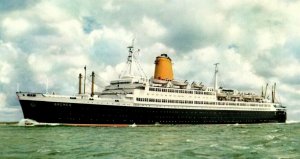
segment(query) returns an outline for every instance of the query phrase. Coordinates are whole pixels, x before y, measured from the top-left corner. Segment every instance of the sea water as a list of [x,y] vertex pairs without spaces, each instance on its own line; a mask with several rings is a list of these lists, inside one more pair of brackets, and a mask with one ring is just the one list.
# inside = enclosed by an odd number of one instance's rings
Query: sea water
[[300,123],[290,123],[288,124],[257,124],[245,125],[241,124],[227,125],[162,125],[126,127],[82,127],[51,125],[33,126],[4,125],[0,126],[0,158],[84,158],[139,158],[176,158],[180,159],[185,158],[282,158],[300,158]]

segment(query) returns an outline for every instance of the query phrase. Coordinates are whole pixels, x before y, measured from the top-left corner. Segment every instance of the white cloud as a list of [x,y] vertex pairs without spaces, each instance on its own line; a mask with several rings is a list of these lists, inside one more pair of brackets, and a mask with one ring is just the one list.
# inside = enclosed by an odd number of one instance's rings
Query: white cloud
[[[299,97],[300,95],[300,90],[299,92],[300,84],[298,87],[292,86],[285,84],[279,84],[279,86],[277,87],[279,87],[281,91],[283,91],[286,95],[297,96]],[[299,104],[297,103],[299,99],[297,98],[295,99],[290,101],[286,100],[286,102],[297,102],[293,105],[295,105]]]
[[231,42],[233,42],[237,41],[243,36],[243,32],[241,28],[236,24],[231,24],[228,28],[228,35],[227,35]]
[[276,42],[273,35],[267,30],[258,30],[257,33],[257,42],[258,48],[256,49],[263,50],[268,50],[275,46],[276,44]]
[[13,70],[12,66],[7,62],[3,61],[1,62],[0,63],[0,78],[1,76],[0,81],[0,83],[9,84],[10,82],[10,76],[9,76],[10,74]]
[[4,31],[5,35],[11,37],[20,36],[28,31],[28,30],[33,29],[31,24],[25,19],[21,18],[13,19],[9,17],[7,18],[5,18],[2,22],[2,28]]
[[215,63],[219,61],[219,54],[215,47],[213,46],[209,46],[207,47],[195,50],[190,53],[189,53],[191,57],[186,57],[186,60],[190,59],[194,59],[192,58],[195,57],[197,58],[197,61],[205,63],[208,61],[210,62],[214,62],[215,60]]
[[123,28],[119,27],[114,27],[110,28],[110,27],[103,26],[103,28],[92,31],[87,38],[90,45],[91,47],[96,41],[103,40],[112,41],[116,41],[120,43],[120,45],[127,46],[125,45],[131,44],[131,41],[134,37],[132,33],[128,31]]
[[[235,89],[239,89],[239,87],[242,87],[250,89],[260,88],[260,86],[264,84],[264,79],[256,75],[253,70],[251,63],[246,60],[242,58],[242,56],[231,49],[225,50],[219,50],[214,46],[210,46],[208,47],[194,50],[189,53],[184,55],[182,59],[177,59],[177,61],[174,61],[174,68],[177,73],[178,77],[186,79],[186,75],[191,77],[195,80],[201,80],[205,85],[212,86],[212,82],[214,73],[214,63],[220,63],[219,68],[219,84],[224,87],[235,87]],[[248,91],[246,90],[240,90],[243,91]],[[231,82],[234,81],[234,83]]]
[[226,82],[234,81],[235,85],[240,86],[245,86],[254,88],[258,88],[262,85],[263,85],[265,81],[260,77],[255,74],[251,64],[246,60],[242,59],[241,55],[239,54],[238,54],[232,50],[227,50],[224,55],[224,57],[222,61],[224,61],[226,70],[222,70],[224,71],[223,75],[224,75],[228,74]]
[[244,1],[244,2],[239,1],[241,0],[232,0],[228,1],[218,0],[218,2],[222,8],[227,9],[227,10],[232,9],[232,8],[237,6],[243,3],[248,3]]
[[4,108],[6,105],[6,98],[7,98],[5,94],[1,92],[0,93],[0,110]]
[[1,108],[0,106],[0,121],[9,122],[14,122],[18,121],[23,118],[22,109],[20,107],[16,106],[12,107],[7,107]]
[[72,18],[69,13],[64,10],[64,6],[59,6],[55,4],[55,2],[46,1],[42,1],[36,5],[31,10],[27,11],[32,13],[29,14],[35,14],[35,16],[39,17],[43,22],[48,23],[57,23],[61,21],[65,21],[70,19],[68,18]]
[[29,54],[28,62],[31,67],[31,69],[36,71],[37,72],[46,72],[50,71],[53,64],[48,60],[48,57],[47,59],[36,54],[31,54],[30,56]]
[[114,4],[113,5],[113,1],[107,1],[103,6],[103,10],[110,11],[111,11],[111,12],[120,10],[121,6]]
[[146,36],[151,37],[158,37],[162,36],[166,34],[166,29],[162,26],[155,20],[147,17],[143,17],[141,25],[140,24],[139,29],[143,30],[146,34]]
[[[274,71],[278,77],[282,77],[286,78],[293,77],[300,77],[300,72],[299,67],[300,69],[300,64],[298,60],[293,58],[291,60],[291,57],[288,61],[287,59],[288,63],[284,63],[284,65],[275,66]],[[288,60],[288,57],[287,58]]]
[[12,72],[14,72],[14,65],[12,61],[16,60],[18,57],[18,51],[13,47],[11,43],[5,43],[1,41],[0,42],[0,53],[1,57],[0,64],[0,85],[1,83],[5,84],[9,84],[11,81],[11,76]]

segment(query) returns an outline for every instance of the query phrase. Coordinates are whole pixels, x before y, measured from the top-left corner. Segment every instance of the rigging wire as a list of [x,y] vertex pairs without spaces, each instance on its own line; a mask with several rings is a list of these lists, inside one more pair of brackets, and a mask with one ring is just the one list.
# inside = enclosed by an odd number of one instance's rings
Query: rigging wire
[[140,64],[138,59],[134,56],[133,57],[133,58],[137,65],[138,71],[140,71],[140,72],[147,80],[147,77],[144,71],[141,66],[141,64]]
[[[137,57],[138,54],[139,56],[140,50],[141,49],[135,50],[133,46],[134,44],[134,40],[133,38],[132,46],[127,47],[129,48],[129,54],[128,59],[126,63],[126,67],[122,70],[119,76],[119,78],[125,75],[126,75],[126,73],[130,74],[130,73],[134,75],[147,77],[141,66]],[[130,67],[134,65],[136,67]],[[130,61],[129,59],[130,56]],[[131,70],[132,69],[134,70]]]

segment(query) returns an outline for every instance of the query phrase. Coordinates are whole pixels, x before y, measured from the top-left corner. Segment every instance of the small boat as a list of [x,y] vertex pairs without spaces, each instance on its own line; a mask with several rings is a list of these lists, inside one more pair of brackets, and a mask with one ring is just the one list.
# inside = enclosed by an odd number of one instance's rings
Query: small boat
[[201,89],[205,86],[202,84],[202,82],[198,84],[196,82],[192,82],[191,87],[192,88],[197,89]]
[[173,85],[178,86],[187,86],[188,84],[187,79],[186,81],[182,81],[174,80],[172,82]]
[[157,79],[155,79],[152,77],[151,79],[152,83],[159,84],[167,84],[169,81]]

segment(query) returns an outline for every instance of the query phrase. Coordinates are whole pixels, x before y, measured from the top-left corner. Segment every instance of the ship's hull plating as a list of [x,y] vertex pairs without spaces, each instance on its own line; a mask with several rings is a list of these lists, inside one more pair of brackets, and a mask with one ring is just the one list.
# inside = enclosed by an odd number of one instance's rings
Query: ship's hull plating
[[224,124],[247,123],[255,123],[286,122],[286,113],[283,111],[244,111],[210,110],[172,109],[160,108],[151,108],[127,106],[94,105],[87,104],[65,103],[20,100],[23,112],[25,118],[33,119],[39,122],[56,123],[92,124],[154,124],[158,123],[163,124]]

